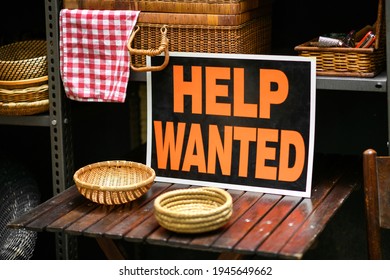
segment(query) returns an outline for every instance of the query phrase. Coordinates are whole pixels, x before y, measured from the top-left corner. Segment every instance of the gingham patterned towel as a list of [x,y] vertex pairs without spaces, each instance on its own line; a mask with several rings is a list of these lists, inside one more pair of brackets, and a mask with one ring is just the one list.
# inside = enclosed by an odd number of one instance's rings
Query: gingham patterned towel
[[67,97],[73,100],[81,101],[100,102],[124,102],[126,97],[126,91],[130,73],[129,62],[130,64],[130,56],[127,49],[127,41],[138,19],[139,11],[123,10],[93,10],[63,9],[60,13],[60,69],[64,87]]

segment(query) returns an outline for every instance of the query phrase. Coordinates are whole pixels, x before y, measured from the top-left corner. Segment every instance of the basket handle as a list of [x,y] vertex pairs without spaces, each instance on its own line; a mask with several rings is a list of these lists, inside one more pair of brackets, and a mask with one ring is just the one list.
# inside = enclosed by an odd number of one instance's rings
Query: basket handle
[[146,66],[136,67],[130,63],[130,66],[132,70],[139,72],[156,71],[160,71],[164,69],[168,65],[169,61],[169,55],[168,46],[169,40],[167,36],[167,27],[165,24],[160,30],[162,35],[160,45],[157,49],[150,49],[146,50],[142,49],[135,49],[131,47],[133,41],[136,35],[141,28],[137,25],[131,35],[127,45],[130,55],[137,55],[156,56],[164,52],[165,54],[165,58],[163,64],[159,66]]
[[375,27],[375,33],[377,37],[374,43],[374,48],[377,49],[379,48],[379,39],[382,34],[381,34],[384,14],[383,4],[383,0],[379,0],[378,5],[377,22],[376,20]]

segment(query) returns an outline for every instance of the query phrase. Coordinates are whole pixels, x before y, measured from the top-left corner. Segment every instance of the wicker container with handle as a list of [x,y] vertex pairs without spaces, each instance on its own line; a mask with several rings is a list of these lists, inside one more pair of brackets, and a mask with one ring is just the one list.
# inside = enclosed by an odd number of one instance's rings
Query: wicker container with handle
[[[272,14],[272,0],[251,1],[241,0],[192,1],[188,0],[176,1],[155,1],[151,0],[139,1],[121,1],[117,0],[103,1],[91,0],[73,1],[69,0],[64,2],[64,8],[103,9],[121,9],[125,8],[141,10],[137,24],[141,28],[134,41],[133,49],[145,50],[156,49],[160,41],[162,26],[167,26],[169,42],[169,51],[186,52],[219,53],[260,54],[270,54],[271,46]],[[147,65],[145,56],[132,56],[132,64],[138,67]]]
[[121,9],[138,10],[146,12],[178,13],[216,14],[237,14],[258,8],[259,4],[262,0],[212,0],[214,1],[206,0],[102,0],[64,0],[64,7],[70,9],[93,9],[108,10]]
[[[315,46],[314,42],[319,41],[315,39],[297,46],[295,48],[299,55],[305,57],[316,57],[316,73],[320,76],[330,76],[361,77],[368,78],[373,77],[380,73],[385,68],[386,54],[386,36],[385,25],[383,21],[384,15],[383,0],[379,0],[378,5],[378,11],[377,20],[373,28],[377,37],[374,46],[369,48],[330,47],[321,47]],[[357,33],[357,41],[366,33],[364,32]]]

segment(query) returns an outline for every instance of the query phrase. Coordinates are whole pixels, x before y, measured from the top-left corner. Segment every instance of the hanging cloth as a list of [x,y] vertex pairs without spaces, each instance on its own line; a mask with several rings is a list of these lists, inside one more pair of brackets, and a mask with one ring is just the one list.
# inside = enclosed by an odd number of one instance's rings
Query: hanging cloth
[[126,93],[130,72],[130,56],[127,49],[127,42],[134,27],[138,19],[139,11],[124,10],[96,10],[62,9],[60,13],[60,70],[66,95],[72,100],[94,102],[124,102],[126,97]]

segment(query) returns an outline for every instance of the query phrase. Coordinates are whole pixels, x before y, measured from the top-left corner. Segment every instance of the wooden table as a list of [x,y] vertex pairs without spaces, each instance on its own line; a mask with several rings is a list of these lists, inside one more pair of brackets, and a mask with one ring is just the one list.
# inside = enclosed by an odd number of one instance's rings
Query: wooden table
[[228,223],[223,227],[210,233],[189,235],[173,233],[159,226],[153,214],[153,200],[162,193],[173,189],[191,187],[183,185],[162,183],[156,182],[148,193],[141,198],[128,204],[116,206],[107,206],[95,204],[82,196],[74,186],[55,196],[9,224],[10,228],[23,228],[34,231],[61,232],[72,235],[81,235],[95,238],[108,258],[118,258],[122,257],[115,245],[114,239],[199,250],[206,250],[223,253],[222,256],[235,257],[243,255],[258,255],[273,258],[301,259],[306,252],[326,226],[332,217],[357,185],[361,183],[361,174],[360,159],[345,157],[316,156],[313,174],[312,198],[305,198],[267,194],[234,190],[228,190],[233,198],[233,214]]

